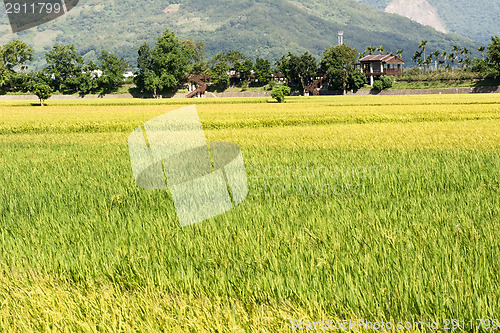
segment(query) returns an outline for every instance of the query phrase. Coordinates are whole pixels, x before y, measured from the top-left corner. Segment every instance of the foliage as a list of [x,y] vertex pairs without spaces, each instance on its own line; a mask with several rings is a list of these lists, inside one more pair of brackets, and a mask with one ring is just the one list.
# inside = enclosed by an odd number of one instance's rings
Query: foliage
[[347,89],[351,90],[356,91],[363,87],[367,83],[367,79],[365,75],[359,70],[353,70],[349,72],[349,75],[347,81]]
[[259,85],[265,85],[269,83],[272,78],[272,75],[271,64],[269,60],[260,58],[257,58],[255,62],[254,70],[254,74],[256,79],[257,80]]
[[382,90],[388,89],[392,87],[394,82],[394,78],[391,76],[386,76],[382,75],[384,76],[380,76],[380,78],[374,81],[373,88],[375,90],[381,91]]
[[91,60],[82,67],[82,71],[80,77],[79,94],[84,95],[97,92],[99,88],[100,83],[102,82],[98,76],[99,71],[99,67]]
[[339,45],[326,49],[324,52],[323,58],[320,63],[320,66],[323,73],[327,74],[331,84],[334,88],[344,90],[344,95],[348,87],[348,84],[350,73],[355,70],[354,65],[358,56],[357,50],[345,45]]
[[278,103],[281,103],[285,101],[285,96],[287,96],[289,95],[291,90],[288,86],[284,85],[275,85],[272,90],[271,93],[271,97],[277,100]]
[[375,80],[373,83],[373,90],[381,91],[384,90],[384,85],[382,81],[380,80]]
[[45,70],[52,78],[52,88],[61,92],[66,91],[78,91],[79,89],[81,75],[84,62],[82,57],[77,55],[74,45],[70,44],[68,45],[54,45],[50,51],[46,53],[45,57],[46,57],[47,66]]
[[392,87],[394,82],[394,78],[393,76],[385,75],[380,77],[380,81],[382,81],[383,87],[383,89],[388,89]]
[[250,77],[253,71],[254,67],[253,63],[251,59],[246,59],[240,62],[236,62],[234,68],[235,71],[240,73],[241,79],[242,80],[246,81],[247,83],[250,81]]
[[11,79],[12,71],[6,66],[4,62],[1,58],[1,47],[0,49],[0,88],[1,88],[7,85],[7,83],[9,83]]
[[19,40],[14,40],[4,45],[1,52],[3,62],[9,70],[13,70],[16,65],[21,72],[26,72],[27,67],[27,63],[33,60],[33,50],[25,43]]
[[129,67],[128,63],[123,59],[116,56],[104,50],[99,58],[101,64],[100,68],[102,72],[102,74],[99,79],[102,87],[105,93],[109,93],[115,91],[123,82],[123,77],[124,73]]
[[302,89],[311,83],[314,75],[318,73],[318,67],[315,58],[308,52],[306,52],[300,56],[295,55],[289,52],[287,56],[282,56],[276,64],[281,73],[285,76],[289,83],[294,84],[299,83]]
[[228,72],[230,69],[229,65],[224,61],[218,61],[218,62],[214,64],[210,70],[211,78],[212,76],[212,81],[216,87],[218,91],[222,91],[229,87],[230,82],[229,81],[229,77]]
[[51,97],[53,92],[51,87],[48,84],[44,83],[37,83],[33,85],[32,89],[32,93],[36,95],[39,98],[41,106],[44,106],[44,101]]
[[184,79],[189,67],[188,58],[193,55],[190,51],[183,48],[179,40],[174,33],[167,29],[158,38],[154,48],[151,50],[152,72],[158,79],[161,83],[162,89],[166,89],[171,90],[177,88],[182,79]]
[[134,82],[140,91],[143,91],[145,88],[145,81],[147,73],[153,71],[153,66],[150,46],[146,43],[145,43],[138,47],[138,53],[137,62],[138,72],[135,73]]
[[[196,44],[191,40],[186,41],[177,38],[174,33],[167,28],[157,39],[153,49],[146,42],[139,47],[137,60],[138,70],[135,80],[137,87],[142,91],[153,91],[154,96],[157,96],[158,92],[164,90],[176,90],[185,78],[187,73],[191,70],[196,62],[202,61],[203,53],[203,43]],[[125,62],[122,58],[122,63],[124,66]]]
[[487,53],[488,57],[488,61],[490,65],[497,73],[497,77],[499,77],[500,79],[500,37],[496,36],[492,36],[494,37],[491,37],[491,42],[488,46],[488,50]]

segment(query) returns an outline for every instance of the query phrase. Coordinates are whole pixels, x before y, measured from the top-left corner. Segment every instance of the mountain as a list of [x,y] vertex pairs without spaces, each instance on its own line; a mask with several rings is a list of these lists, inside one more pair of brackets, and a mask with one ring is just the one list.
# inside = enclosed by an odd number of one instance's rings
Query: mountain
[[[500,26],[499,22],[500,14],[500,0],[482,0],[478,1],[462,0],[356,0],[361,3],[382,11],[396,12],[407,17],[412,17],[417,21],[424,20],[435,13],[446,31],[456,33],[468,37],[485,45],[491,41],[491,36],[495,35],[500,36]],[[408,8],[416,8],[420,3],[420,11],[409,11]]]
[[480,44],[457,34],[444,34],[430,27],[423,26],[407,18],[383,12],[352,0],[214,0],[210,1],[192,0],[143,0],[139,2],[132,0],[81,0],[78,6],[64,16],[38,27],[14,34],[10,30],[6,13],[0,14],[0,44],[15,38],[23,40],[36,49],[38,67],[43,64],[43,53],[56,43],[72,43],[86,59],[95,59],[103,48],[123,57],[132,64],[136,62],[137,49],[144,41],[151,44],[166,27],[175,32],[178,37],[206,42],[207,57],[224,50],[236,49],[253,58],[260,57],[276,60],[289,51],[296,54],[309,51],[319,59],[325,49],[337,44],[337,31],[343,30],[345,43],[362,51],[369,45],[381,46],[393,52],[404,48],[404,57],[408,62],[422,39],[428,40],[427,49],[450,50],[453,44],[475,50]]

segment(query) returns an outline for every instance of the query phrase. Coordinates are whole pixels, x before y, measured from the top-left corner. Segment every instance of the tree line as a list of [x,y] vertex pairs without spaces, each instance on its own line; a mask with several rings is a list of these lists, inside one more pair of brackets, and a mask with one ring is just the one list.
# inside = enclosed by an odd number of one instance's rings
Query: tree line
[[[376,48],[371,45],[362,53],[346,45],[333,46],[324,51],[322,59],[318,62],[308,51],[301,55],[296,55],[290,52],[279,59],[272,65],[269,60],[258,58],[254,61],[238,51],[231,51],[217,54],[208,61],[205,58],[204,43],[181,39],[167,28],[156,40],[153,46],[145,43],[138,48],[137,67],[133,80],[139,92],[157,94],[167,92],[174,92],[186,83],[190,75],[209,75],[213,88],[223,91],[233,83],[245,88],[251,85],[262,86],[275,83],[272,79],[273,73],[280,73],[285,79],[285,84],[293,89],[304,91],[317,77],[325,77],[331,88],[345,91],[358,89],[367,83],[365,76],[355,65],[360,57],[377,52],[381,54],[390,54],[382,45]],[[33,59],[34,50],[22,41],[15,40],[0,47],[0,90],[7,92],[31,92],[40,97],[41,102],[55,92],[66,94],[77,93],[83,95],[94,93],[105,94],[116,91],[124,82],[124,72],[130,69],[130,65],[122,58],[103,50],[98,58],[98,63],[91,61],[86,62],[77,53],[73,45],[55,45],[45,54],[46,66],[40,71],[28,71],[29,64]],[[462,70],[487,71],[491,77],[500,77],[500,38],[495,36],[487,47],[478,48],[482,58],[469,59],[470,50],[455,46],[450,52],[436,51],[426,54],[426,41],[422,41],[413,57],[416,65],[426,69],[434,62],[437,67],[450,70],[458,64]],[[397,50],[396,55],[401,57],[403,50]],[[238,82],[230,82],[236,76]],[[236,75],[230,76],[231,70]]]

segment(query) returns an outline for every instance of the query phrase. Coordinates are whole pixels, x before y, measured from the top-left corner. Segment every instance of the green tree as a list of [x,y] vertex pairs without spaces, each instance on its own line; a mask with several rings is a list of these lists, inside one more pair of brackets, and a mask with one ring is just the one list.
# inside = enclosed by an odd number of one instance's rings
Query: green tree
[[359,70],[351,70],[349,74],[347,81],[347,89],[355,91],[359,90],[362,87],[367,83],[366,75]]
[[309,52],[305,52],[303,55],[299,56],[294,55],[289,52],[287,56],[282,57],[277,63],[277,66],[281,72],[287,79],[289,83],[300,83],[302,89],[311,83],[314,75],[318,72],[318,67],[315,59]]
[[161,82],[160,84],[155,84],[156,87],[163,87],[160,89],[176,89],[180,83],[185,77],[189,70],[188,58],[193,55],[190,51],[183,48],[181,43],[174,33],[166,29],[157,40],[155,46],[151,51],[151,64],[152,70],[155,75]]
[[146,73],[153,71],[153,64],[150,46],[146,42],[138,48],[138,53],[137,64],[138,70],[135,74],[134,81],[139,90],[143,91],[145,88],[145,81]]
[[339,45],[326,49],[320,64],[322,71],[327,74],[331,84],[336,88],[342,89],[345,95],[348,87],[348,79],[351,72],[355,70],[354,64],[357,58],[357,50],[345,45]]
[[102,72],[99,82],[100,82],[104,92],[108,93],[111,92],[116,91],[117,87],[123,84],[123,74],[129,67],[128,63],[122,58],[120,58],[104,50],[99,58],[101,64],[100,68]]
[[372,45],[368,46],[367,45],[365,52],[369,54],[370,55],[372,55],[376,50],[376,48]]
[[191,39],[187,40],[179,39],[182,49],[185,51],[188,58],[188,73],[193,74],[204,74],[207,72],[208,66],[207,62],[205,60],[205,42],[200,42],[196,43]]
[[82,67],[82,73],[80,77],[80,81],[79,90],[80,95],[84,95],[97,92],[99,87],[99,76],[98,78],[99,67],[91,60]]
[[254,73],[255,77],[259,84],[260,85],[266,85],[271,80],[272,76],[271,64],[270,64],[269,60],[265,60],[260,58],[257,58],[255,62],[255,66]]
[[285,96],[287,96],[289,95],[291,90],[288,86],[281,84],[282,85],[278,85],[274,86],[271,92],[271,97],[277,100],[278,103],[281,103],[285,101]]
[[496,36],[492,36],[491,40],[493,41],[488,46],[487,54],[488,58],[488,62],[491,68],[497,73],[496,76],[500,78],[500,38]]
[[153,93],[153,97],[158,99],[158,91],[159,91],[163,90],[164,86],[163,85],[164,83],[159,76],[157,76],[154,72],[148,71],[145,73],[144,82],[144,86],[145,90],[154,92]]
[[0,88],[2,88],[7,85],[10,81],[12,73],[3,60],[3,50],[0,45]]
[[218,61],[211,67],[210,72],[210,74],[212,78],[212,81],[215,85],[218,91],[224,91],[229,85],[229,76],[228,72],[230,69],[229,65],[224,61]]
[[78,91],[82,74],[83,58],[77,55],[74,45],[56,45],[48,52],[45,55],[48,66],[45,69],[49,75],[53,78],[53,88],[57,89],[60,91]]
[[427,42],[426,40],[422,40],[419,45],[418,47],[421,48],[421,53],[423,53],[423,58],[426,59],[426,55],[425,50],[426,52],[426,46]]
[[27,68],[27,63],[33,59],[33,50],[25,43],[18,40],[14,40],[4,45],[2,53],[3,62],[4,62],[8,69],[13,70],[14,67],[17,66],[20,72],[25,73]]
[[39,98],[41,106],[44,106],[44,101],[51,97],[53,92],[51,87],[48,84],[44,83],[38,83],[34,84],[31,90],[33,94],[34,94]]
[[484,52],[486,49],[486,47],[482,46],[481,46],[477,49],[481,54],[483,61],[484,59]]

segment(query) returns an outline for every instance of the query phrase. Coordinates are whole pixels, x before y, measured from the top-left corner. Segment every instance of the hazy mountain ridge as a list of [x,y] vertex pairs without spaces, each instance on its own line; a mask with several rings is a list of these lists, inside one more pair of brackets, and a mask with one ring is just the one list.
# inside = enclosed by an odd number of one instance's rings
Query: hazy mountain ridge
[[83,0],[76,8],[65,16],[36,28],[16,34],[11,34],[6,15],[2,12],[0,19],[0,44],[17,37],[36,47],[39,62],[43,61],[42,53],[56,43],[71,43],[75,45],[79,53],[90,59],[95,59],[103,48],[123,57],[131,63],[135,63],[138,48],[143,42],[153,43],[155,39],[164,29],[169,28],[182,38],[192,38],[196,41],[205,41],[208,57],[220,51],[237,49],[251,57],[263,57],[274,61],[289,51],[296,54],[310,51],[319,59],[324,49],[337,43],[337,32],[343,29],[346,43],[362,52],[367,45],[382,45],[389,50],[404,49],[407,61],[422,39],[429,40],[428,49],[449,49],[455,44],[473,49],[479,44],[457,35],[446,35],[397,15],[384,13],[351,0],[245,0],[220,0],[209,2],[198,0],[163,1],[153,0],[134,1],[130,0]]
[[[491,35],[500,35],[500,24],[498,24],[500,16],[500,1],[496,0],[483,0],[479,1],[461,0],[426,0],[430,5],[435,8],[447,31],[456,33],[470,38],[484,44],[489,43]],[[361,3],[383,11],[395,0],[356,0]],[[403,0],[410,4],[414,0]]]

